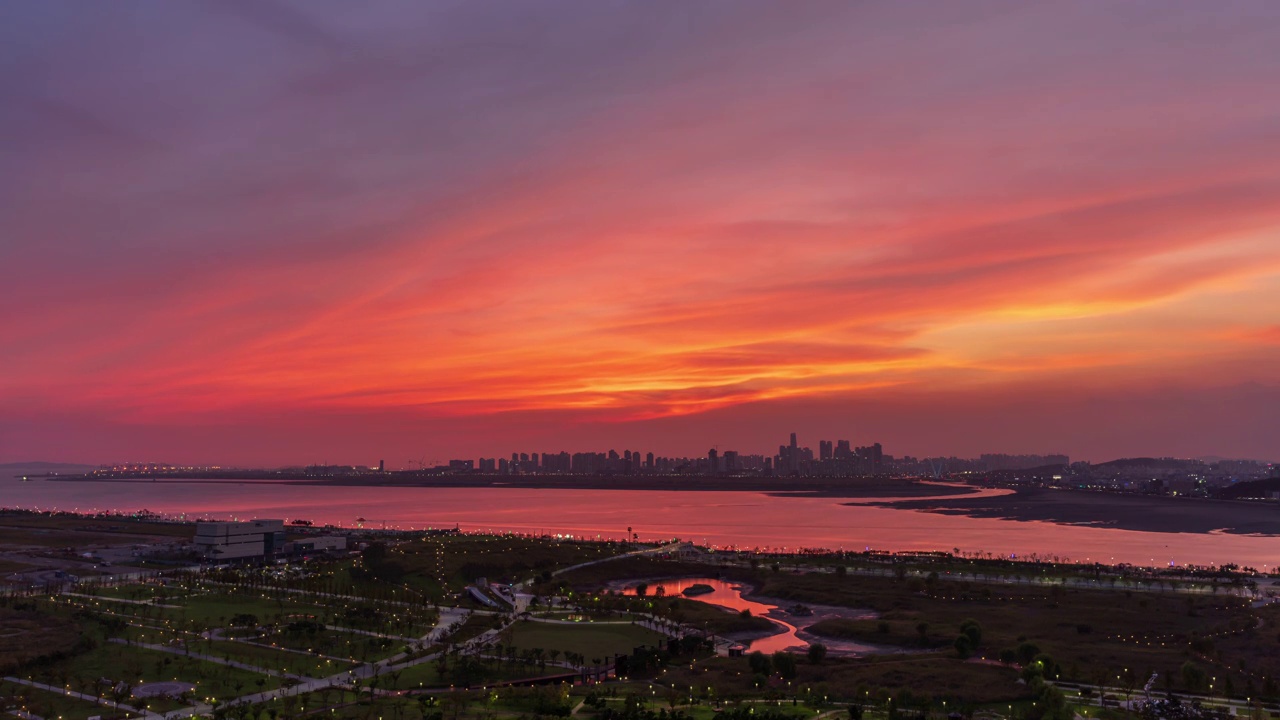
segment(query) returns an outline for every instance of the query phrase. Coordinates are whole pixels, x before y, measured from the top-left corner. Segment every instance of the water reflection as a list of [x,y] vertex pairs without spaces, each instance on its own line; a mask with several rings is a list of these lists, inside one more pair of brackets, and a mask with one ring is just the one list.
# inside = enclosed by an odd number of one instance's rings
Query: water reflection
[[[718,606],[736,612],[749,611],[753,616],[764,617],[777,626],[778,632],[764,637],[747,637],[737,638],[752,651],[768,653],[779,651],[805,652],[812,642],[822,642],[833,654],[856,655],[886,651],[881,648],[845,641],[814,637],[803,630],[818,621],[830,617],[858,618],[871,617],[874,613],[843,608],[818,607],[810,609],[812,615],[793,615],[790,611],[797,607],[785,608],[762,599],[751,599],[747,597],[754,589],[747,583],[703,577],[627,582],[623,590],[623,594],[635,596],[640,585],[644,583],[646,596],[678,596]],[[710,587],[711,591],[689,595],[684,592],[698,585]]]
[[[769,653],[780,650],[805,650],[809,644],[798,638],[796,627],[771,615],[780,609],[775,605],[750,600],[745,595],[751,592],[752,587],[744,583],[711,578],[684,578],[648,581],[645,593],[650,596],[680,596],[718,606],[737,612],[749,611],[753,616],[765,617],[775,624],[782,632],[761,638],[743,640],[751,649]],[[689,596],[683,593],[695,585],[710,586],[712,591]],[[640,583],[631,583],[623,592],[627,595],[636,595]]]
[[1154,565],[1177,564],[1218,565],[1229,562],[1270,570],[1275,564],[1275,538],[1224,533],[1155,533],[1034,521],[1019,521],[922,512],[865,504],[885,498],[836,498],[720,491],[678,493],[634,490],[596,490],[308,486],[269,483],[143,482],[14,482],[1,484],[4,507],[76,510],[149,510],[176,516],[186,513],[219,518],[302,518],[320,524],[352,525],[355,518],[367,518],[366,527],[419,528],[436,527],[567,535],[596,539],[620,539],[631,526],[643,541],[680,537],[705,544],[786,550],[802,548],[913,550],[960,550],[1008,555],[1068,556],[1077,561]]

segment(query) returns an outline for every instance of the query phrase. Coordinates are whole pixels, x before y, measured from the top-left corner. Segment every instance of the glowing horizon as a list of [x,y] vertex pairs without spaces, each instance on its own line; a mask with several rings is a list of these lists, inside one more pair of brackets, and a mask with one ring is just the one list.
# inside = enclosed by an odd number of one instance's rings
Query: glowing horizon
[[0,117],[1,268],[0,461],[139,459],[236,463],[480,455],[612,447],[694,455],[714,444],[766,452],[789,433],[883,443],[891,453],[1067,452],[1077,457],[1214,454],[1280,460],[1273,410],[1280,395],[1280,171],[1277,138],[1280,7],[1244,2],[1234,14],[1200,4],[1139,3],[1121,8],[1002,3],[940,7],[743,4],[732,9],[678,4],[343,8],[276,1],[202,7],[158,5],[136,14],[66,2],[8,9],[0,38],[11,54],[0,73],[9,107]]

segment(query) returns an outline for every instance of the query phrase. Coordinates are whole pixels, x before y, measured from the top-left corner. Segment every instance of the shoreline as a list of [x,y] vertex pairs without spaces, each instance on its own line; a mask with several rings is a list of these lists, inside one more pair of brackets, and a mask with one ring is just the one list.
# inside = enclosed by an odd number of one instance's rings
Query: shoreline
[[646,477],[578,476],[490,476],[301,478],[144,476],[130,477],[45,477],[46,482],[199,485],[221,486],[234,485],[448,489],[503,489],[604,492],[613,491],[669,493],[729,492],[766,495],[770,497],[823,498],[851,501],[844,504],[974,518],[1169,534],[1223,534],[1235,536],[1280,537],[1280,515],[1275,504],[1253,501],[1171,497],[1098,491],[1038,487],[1004,488],[994,495],[988,487],[919,479],[861,478],[722,478],[668,476]]
[[876,507],[976,518],[1026,522],[1041,522],[1067,526],[1084,526],[1104,529],[1175,534],[1221,534],[1262,537],[1280,537],[1280,515],[1275,504],[1246,501],[1137,495],[1096,491],[1043,488],[1018,488],[1009,494],[980,496],[959,496],[911,499],[866,503]]
[[743,492],[785,496],[881,499],[972,495],[980,492],[980,487],[911,478],[779,478],[668,476],[409,476],[405,477],[359,476],[329,478],[307,477],[211,477],[138,475],[105,477],[71,476],[44,477],[43,481],[63,483],[259,484],[328,487],[442,488],[682,492]]

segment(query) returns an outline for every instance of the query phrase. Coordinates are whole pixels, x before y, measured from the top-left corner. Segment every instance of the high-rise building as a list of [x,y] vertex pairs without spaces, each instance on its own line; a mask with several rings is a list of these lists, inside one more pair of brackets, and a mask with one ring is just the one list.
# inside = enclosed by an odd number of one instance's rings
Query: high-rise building
[[714,474],[719,471],[719,461],[718,452],[714,447],[708,451],[708,472]]
[[820,440],[819,459],[823,461],[831,460],[833,456],[833,445],[832,441],[826,440]]
[[869,446],[864,446],[856,448],[856,456],[861,462],[864,471],[869,471],[874,472],[880,469],[883,459],[883,453],[881,443],[876,443]]

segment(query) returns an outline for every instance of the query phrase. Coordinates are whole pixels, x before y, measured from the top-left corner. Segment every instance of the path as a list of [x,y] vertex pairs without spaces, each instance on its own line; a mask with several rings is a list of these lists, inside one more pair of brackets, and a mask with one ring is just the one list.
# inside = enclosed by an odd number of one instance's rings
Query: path
[[103,601],[162,608],[178,609],[183,606],[169,604],[164,604],[152,601],[142,600],[137,600],[108,596],[94,595],[83,593],[65,591],[59,594],[65,596],[76,597],[89,599],[97,601]]
[[[677,549],[686,543],[678,542],[674,542],[663,545],[639,550],[589,561],[560,569],[551,573],[552,577],[582,568],[626,558],[672,551]],[[517,584],[521,587],[526,586],[533,580],[527,580]]]
[[310,679],[304,676],[282,672],[202,653],[192,652],[186,648],[177,648],[164,645],[136,642],[130,643],[121,638],[111,638],[110,642],[188,657],[279,678],[286,678],[299,681],[304,681]]
[[131,706],[79,692],[30,680],[13,677],[4,677],[5,681],[28,686],[48,691],[62,696],[73,697],[96,704],[110,707],[133,714],[140,714],[148,720],[158,720],[163,716],[145,711],[139,711]]

